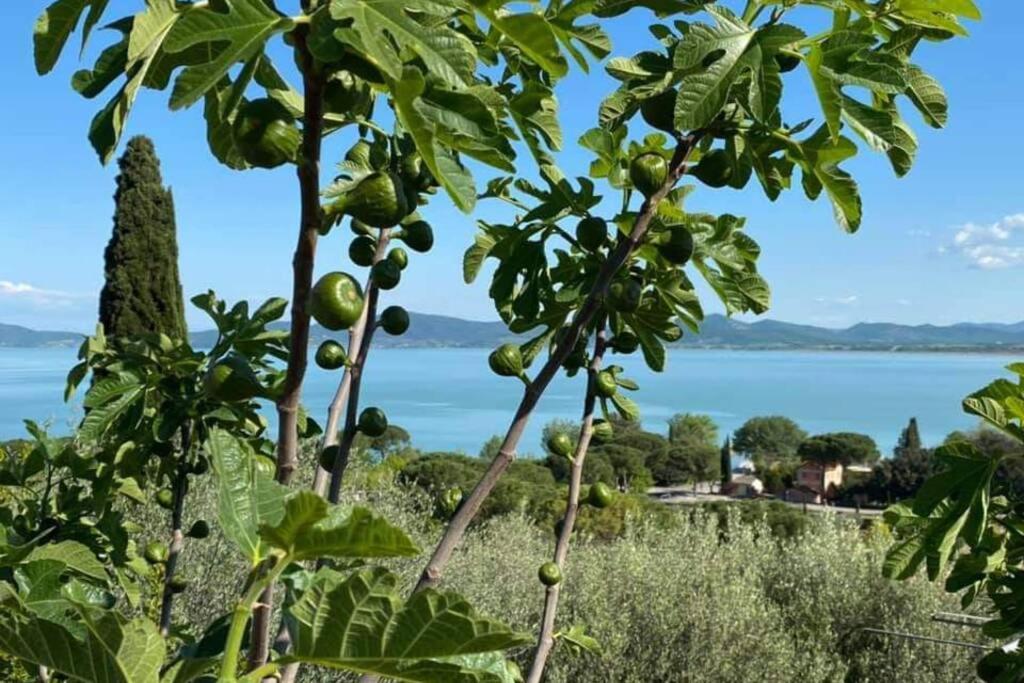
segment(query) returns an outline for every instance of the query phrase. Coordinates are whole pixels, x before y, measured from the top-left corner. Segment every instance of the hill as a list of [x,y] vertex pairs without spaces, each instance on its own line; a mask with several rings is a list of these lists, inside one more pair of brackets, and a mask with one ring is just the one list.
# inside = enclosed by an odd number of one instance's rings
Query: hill
[[[990,323],[963,323],[946,326],[926,325],[911,326],[892,323],[860,323],[844,329],[833,329],[773,320],[746,322],[715,314],[706,318],[700,335],[687,335],[678,345],[693,348],[808,350],[907,350],[930,351],[993,351],[1024,350],[1024,322],[1012,324]],[[475,321],[433,314],[411,313],[410,330],[400,338],[381,333],[375,336],[375,344],[384,348],[492,348],[504,342],[523,338],[509,334],[501,322]],[[0,347],[74,346],[82,337],[73,332],[43,332],[17,326],[0,324]],[[211,345],[216,337],[214,331],[202,331],[191,334],[193,345],[200,347]],[[325,339],[340,337],[314,325],[311,332],[312,343],[318,344]]]

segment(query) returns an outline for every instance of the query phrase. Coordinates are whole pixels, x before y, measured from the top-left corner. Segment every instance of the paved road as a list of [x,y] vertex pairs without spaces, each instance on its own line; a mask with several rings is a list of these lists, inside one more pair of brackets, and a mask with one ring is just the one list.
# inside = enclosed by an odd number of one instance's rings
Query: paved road
[[[696,493],[693,486],[653,487],[648,490],[648,496],[660,502],[671,505],[689,505],[720,501],[726,502],[730,501],[747,500],[718,494],[717,485],[710,483],[698,484]],[[880,517],[883,510],[873,509],[860,509],[827,505],[806,504],[779,500],[767,496],[764,500],[775,500],[791,507],[804,510],[819,512],[829,512],[840,515],[858,517]]]

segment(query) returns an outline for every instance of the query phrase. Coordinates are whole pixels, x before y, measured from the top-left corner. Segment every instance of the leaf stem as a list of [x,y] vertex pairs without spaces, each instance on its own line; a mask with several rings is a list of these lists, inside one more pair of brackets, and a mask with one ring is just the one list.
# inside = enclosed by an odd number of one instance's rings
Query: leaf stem
[[[255,568],[248,589],[235,607],[225,644],[224,655],[217,683],[235,683],[237,676],[237,669],[242,643],[249,617],[253,613],[255,604],[268,587],[272,586],[283,571],[292,561],[290,555],[277,556],[276,561],[269,571],[259,575],[260,567]],[[257,671],[268,665],[261,665],[252,671]]]

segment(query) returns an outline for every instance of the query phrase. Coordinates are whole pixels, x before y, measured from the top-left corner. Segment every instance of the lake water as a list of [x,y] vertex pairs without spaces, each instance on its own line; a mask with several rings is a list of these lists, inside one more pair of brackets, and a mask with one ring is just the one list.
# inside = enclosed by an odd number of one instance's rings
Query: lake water
[[[971,427],[977,422],[960,411],[961,397],[1005,373],[1004,366],[1015,358],[996,355],[963,355],[943,354],[678,350],[670,352],[665,373],[650,373],[639,358],[616,359],[642,387],[634,395],[641,408],[646,428],[664,433],[666,419],[679,411],[711,414],[725,435],[755,415],[782,414],[796,420],[807,432],[854,431],[870,434],[887,454],[910,416],[917,416],[924,442],[934,445],[951,430]],[[373,351],[364,381],[364,405],[382,406],[392,422],[409,430],[417,447],[429,450],[459,450],[475,454],[488,436],[503,433],[522,393],[521,382],[494,377],[487,368],[487,349],[398,349]],[[0,439],[22,436],[22,418],[51,422],[53,432],[68,432],[81,404],[66,405],[61,401],[65,374],[75,361],[74,349],[0,349]],[[557,379],[546,393],[523,441],[522,453],[540,452],[540,429],[554,418],[578,419],[584,382],[580,377]],[[321,424],[339,375],[312,366],[309,373],[303,400]]]

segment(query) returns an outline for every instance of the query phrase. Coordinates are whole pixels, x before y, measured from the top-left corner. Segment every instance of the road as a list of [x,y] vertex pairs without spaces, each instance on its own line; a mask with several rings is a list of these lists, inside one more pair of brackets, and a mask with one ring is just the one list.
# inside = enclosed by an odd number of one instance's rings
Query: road
[[[693,485],[666,487],[653,487],[648,490],[648,496],[657,501],[670,505],[690,505],[713,502],[726,502],[748,500],[744,498],[736,498],[715,493],[717,485],[710,482],[706,482],[697,485],[695,493]],[[881,517],[883,511],[876,509],[860,509],[828,505],[806,504],[780,500],[766,495],[762,500],[774,500],[797,509],[819,512],[828,512],[844,516],[863,518]]]

